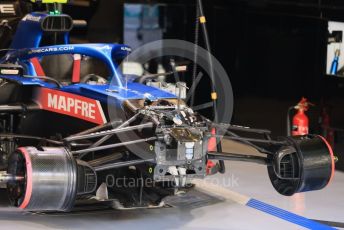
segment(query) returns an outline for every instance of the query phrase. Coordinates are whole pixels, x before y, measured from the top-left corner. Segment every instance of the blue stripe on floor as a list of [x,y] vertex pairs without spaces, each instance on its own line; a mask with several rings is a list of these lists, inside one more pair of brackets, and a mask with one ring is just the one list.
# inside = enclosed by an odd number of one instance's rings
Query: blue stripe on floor
[[336,229],[334,228],[317,222],[306,218],[287,211],[276,207],[265,203],[255,199],[250,199],[246,205],[252,208],[256,209],[274,216],[287,221],[306,228],[311,229],[321,230],[324,229]]

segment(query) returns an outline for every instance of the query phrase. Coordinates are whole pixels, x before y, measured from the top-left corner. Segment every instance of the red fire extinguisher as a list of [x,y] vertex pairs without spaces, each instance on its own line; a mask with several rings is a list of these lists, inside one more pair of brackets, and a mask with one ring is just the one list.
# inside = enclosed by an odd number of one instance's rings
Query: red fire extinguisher
[[307,100],[306,98],[302,98],[300,102],[293,108],[297,110],[297,111],[293,118],[292,123],[292,135],[294,136],[301,135],[305,135],[309,133],[309,120],[306,114],[305,113],[308,109],[310,104]]

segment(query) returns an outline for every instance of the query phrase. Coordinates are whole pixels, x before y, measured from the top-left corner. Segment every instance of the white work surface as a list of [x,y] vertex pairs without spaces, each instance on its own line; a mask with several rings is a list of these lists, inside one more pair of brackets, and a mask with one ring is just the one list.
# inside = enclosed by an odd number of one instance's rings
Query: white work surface
[[[25,212],[19,212],[15,209],[6,207],[0,208],[0,229],[26,230],[37,229],[95,229],[99,230],[116,229],[280,229],[304,229],[300,226],[244,205],[248,198],[253,198],[310,219],[323,220],[344,223],[344,173],[337,172],[331,185],[321,191],[311,192],[290,197],[284,197],[275,192],[269,180],[265,166],[239,162],[226,162],[227,171],[224,175],[220,174],[210,177],[202,183],[200,188],[175,204],[176,207],[157,209],[145,209],[125,211],[113,210],[83,212],[68,214],[41,214]],[[232,143],[225,143],[225,149],[233,148]]]

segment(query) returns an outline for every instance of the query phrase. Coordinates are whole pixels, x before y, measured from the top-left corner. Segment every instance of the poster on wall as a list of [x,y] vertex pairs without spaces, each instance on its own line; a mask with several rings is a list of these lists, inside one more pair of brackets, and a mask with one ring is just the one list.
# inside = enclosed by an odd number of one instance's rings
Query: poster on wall
[[344,22],[340,22],[330,21],[328,23],[328,30],[329,34],[328,38],[327,55],[327,66],[326,71],[327,75],[331,75],[340,77],[344,77],[344,47],[343,40],[344,26]]

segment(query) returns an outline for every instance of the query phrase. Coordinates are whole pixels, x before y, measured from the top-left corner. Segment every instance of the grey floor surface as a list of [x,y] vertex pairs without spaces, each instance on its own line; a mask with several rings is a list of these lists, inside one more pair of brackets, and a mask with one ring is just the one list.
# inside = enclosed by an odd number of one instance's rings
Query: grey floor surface
[[[230,193],[218,197],[214,194],[195,191],[175,207],[158,209],[125,211],[111,210],[65,214],[44,215],[18,211],[7,207],[0,208],[0,229],[22,230],[41,229],[95,229],[99,230],[116,229],[238,229],[302,229],[301,227],[245,206],[232,199]],[[270,183],[265,166],[236,162],[227,162],[227,174],[211,176],[205,182],[205,187],[208,183],[225,188],[227,192],[234,191],[311,219],[339,222],[344,222],[344,173],[337,172],[331,185],[321,191],[311,192],[290,197],[284,197],[275,192]],[[232,146],[228,143],[226,149]]]

